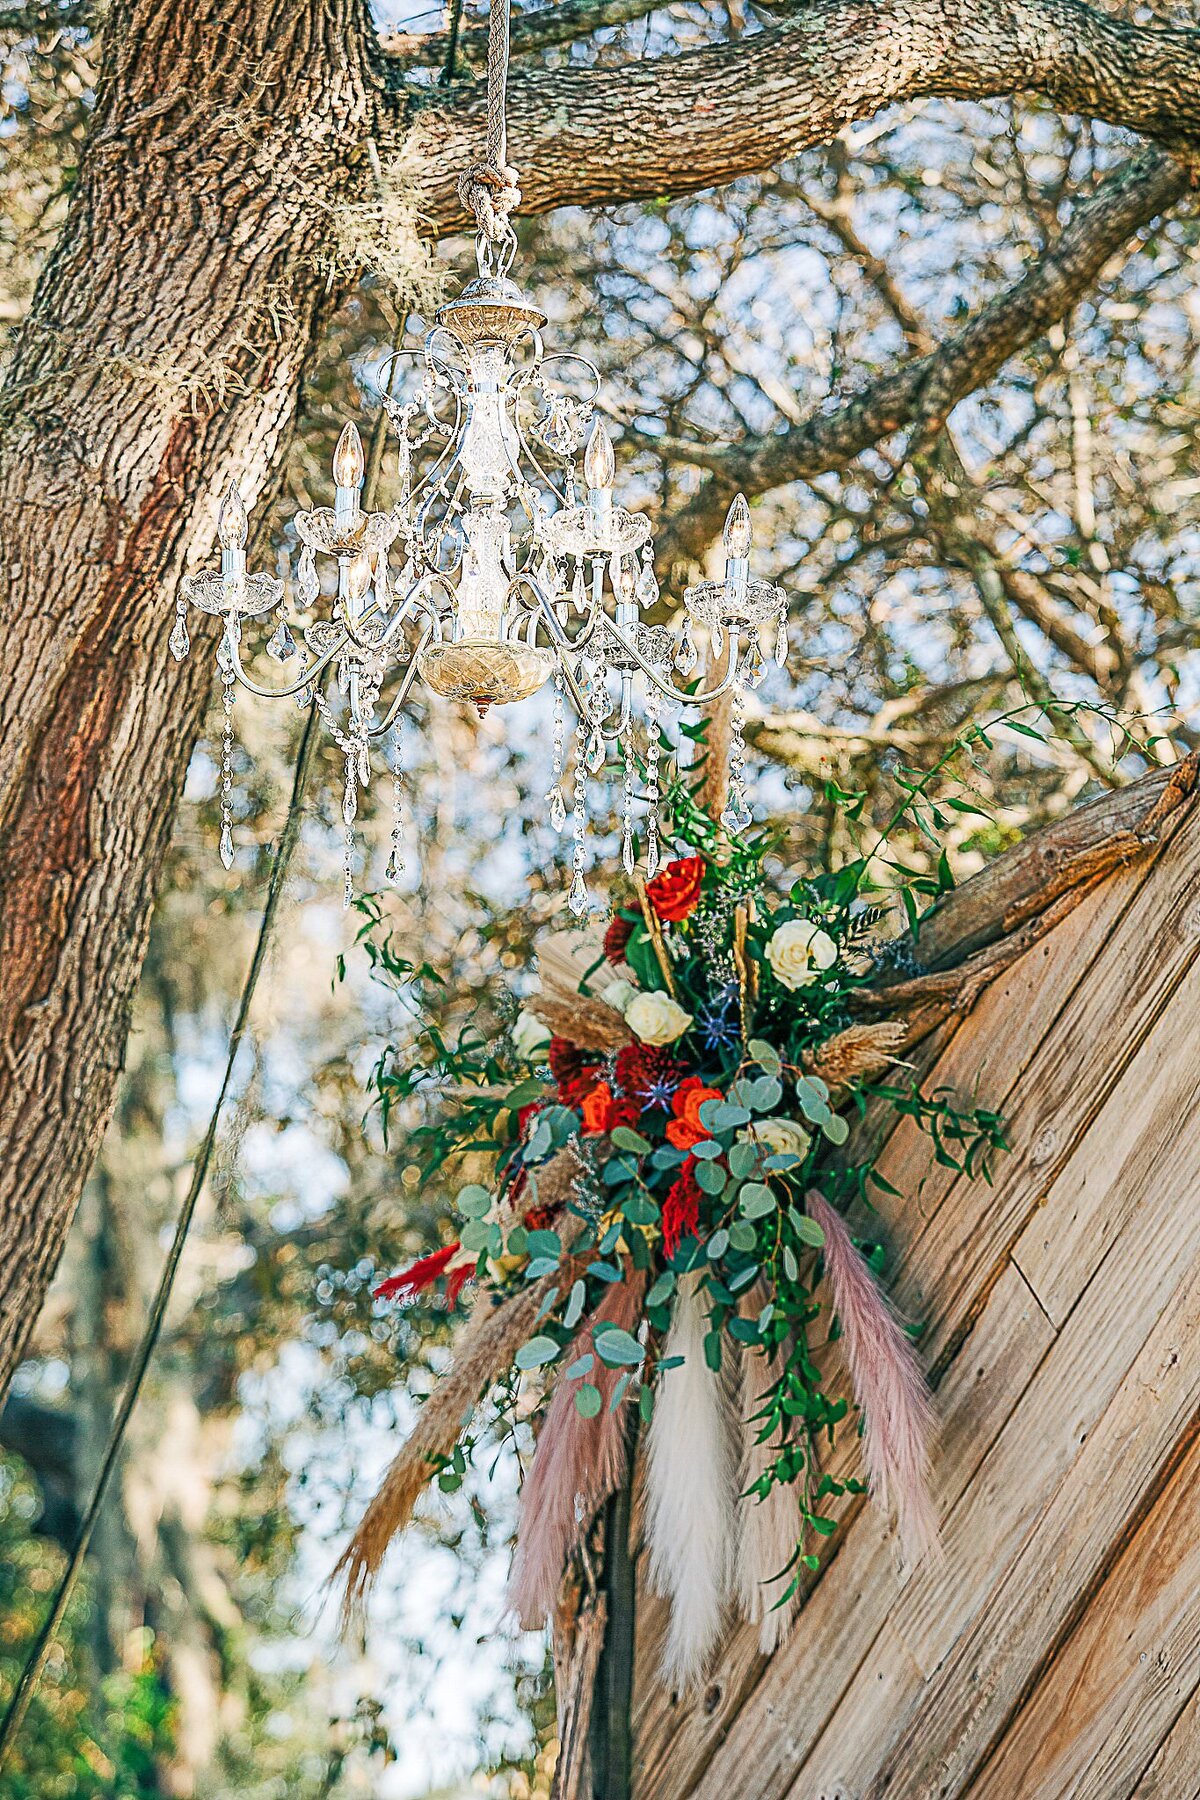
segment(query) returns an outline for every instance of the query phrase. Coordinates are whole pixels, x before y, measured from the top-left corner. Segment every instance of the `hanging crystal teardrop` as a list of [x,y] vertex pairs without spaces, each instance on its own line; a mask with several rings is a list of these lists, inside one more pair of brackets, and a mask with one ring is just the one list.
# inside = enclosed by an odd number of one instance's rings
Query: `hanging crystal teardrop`
[[311,546],[306,544],[302,550],[297,564],[296,575],[296,591],[303,604],[312,604],[320,595],[320,583],[316,569],[314,553]]
[[691,674],[697,664],[698,652],[693,635],[690,617],[685,615],[684,621],[675,658],[675,666],[678,671],[686,676]]
[[603,768],[606,758],[606,747],[602,732],[599,726],[593,726],[588,742],[586,754],[587,767],[591,773],[596,774]]
[[761,684],[766,673],[764,661],[757,637],[753,637],[742,660],[742,678],[751,689],[757,689]]
[[297,652],[297,646],[286,621],[281,618],[267,645],[268,654],[278,661],[283,662],[292,658]]
[[774,657],[777,665],[782,668],[786,665],[789,650],[786,611],[780,611],[774,650]]
[[646,552],[636,588],[636,598],[641,609],[645,610],[654,605],[660,597],[660,588],[655,575],[650,554]]
[[169,639],[169,647],[176,660],[181,661],[187,657],[190,647],[190,641],[186,626],[185,611],[181,607],[177,614],[176,621]]
[[388,579],[386,554],[381,551],[376,562],[374,585],[374,594],[376,603],[380,611],[386,613],[390,611],[393,598]]
[[577,612],[581,615],[586,614],[588,603],[588,598],[582,561],[577,558],[572,588],[572,600]]
[[351,825],[356,817],[358,808],[356,770],[356,754],[352,747],[346,754],[345,767],[345,777],[342,808],[342,817],[347,826]]
[[727,804],[721,816],[721,824],[733,835],[743,831],[752,823],[753,814],[748,802],[745,787],[745,743],[743,733],[745,711],[743,686],[738,681],[732,690],[730,710],[730,729],[729,786]]

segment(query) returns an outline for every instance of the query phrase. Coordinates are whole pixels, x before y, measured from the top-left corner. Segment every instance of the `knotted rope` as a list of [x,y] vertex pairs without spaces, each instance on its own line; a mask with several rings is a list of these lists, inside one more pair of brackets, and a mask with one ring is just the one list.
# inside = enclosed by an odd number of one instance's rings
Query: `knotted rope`
[[486,137],[486,162],[472,168],[459,178],[458,191],[463,204],[475,218],[479,232],[478,257],[481,274],[506,274],[516,249],[516,237],[509,218],[521,200],[516,170],[507,163],[506,102],[510,30],[509,0],[492,0],[489,18],[487,68]]

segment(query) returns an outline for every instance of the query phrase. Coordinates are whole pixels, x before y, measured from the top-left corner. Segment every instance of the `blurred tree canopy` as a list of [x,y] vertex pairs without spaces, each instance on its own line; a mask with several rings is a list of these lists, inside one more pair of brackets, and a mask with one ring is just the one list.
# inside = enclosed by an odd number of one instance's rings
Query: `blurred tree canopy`
[[[1195,746],[1200,613],[1200,241],[1192,189],[1200,146],[1200,35],[1188,6],[1020,0],[993,26],[983,4],[648,5],[638,0],[560,0],[515,19],[512,153],[526,177],[521,262],[552,316],[546,337],[598,361],[630,501],[655,516],[665,608],[708,555],[737,488],[753,499],[758,558],[791,592],[792,667],[768,678],[751,734],[763,763],[759,799],[786,822],[788,855],[836,859],[847,828],[826,784],[864,794],[867,819],[886,816],[898,771],[931,764],[958,730],[1026,697],[1043,707],[1044,742],[1002,730],[969,777],[992,815],[955,814],[950,861],[959,876],[1077,799]],[[0,1426],[1,1682],[10,1684],[86,1495],[214,1085],[285,797],[298,720],[239,706],[237,865],[228,875],[214,856],[215,770],[205,653],[178,672],[165,652],[175,582],[212,547],[212,497],[232,471],[262,501],[260,557],[288,556],[295,508],[326,499],[330,453],[344,418],[377,415],[379,362],[468,258],[452,177],[476,153],[483,18],[468,7],[452,68],[441,15],[367,17],[358,7],[121,3],[0,7],[0,319],[9,337],[0,448],[5,734],[0,756],[0,1099],[6,1352],[19,1368]],[[173,1312],[78,1601],[0,1794],[245,1797],[454,1792],[473,1769],[496,1794],[544,1793],[552,1712],[541,1645],[491,1646],[465,1679],[462,1640],[496,1631],[512,1456],[439,1507],[362,1655],[335,1652],[318,1593],[338,1539],[445,1354],[446,1320],[421,1310],[380,1316],[369,1286],[448,1227],[448,1194],[416,1187],[399,1118],[386,1143],[368,1101],[371,1065],[387,1043],[412,1044],[422,1007],[447,1030],[471,1016],[498,1033],[517,1004],[535,932],[563,903],[562,850],[545,820],[538,706],[482,721],[424,695],[404,731],[412,836],[407,879],[380,900],[383,928],[437,974],[400,991],[378,986],[336,903],[338,778],[322,763],[229,1124]],[[90,1167],[59,1274],[31,1341],[25,1335]],[[362,873],[368,891],[381,880],[383,829]],[[599,897],[615,844],[600,838]]]

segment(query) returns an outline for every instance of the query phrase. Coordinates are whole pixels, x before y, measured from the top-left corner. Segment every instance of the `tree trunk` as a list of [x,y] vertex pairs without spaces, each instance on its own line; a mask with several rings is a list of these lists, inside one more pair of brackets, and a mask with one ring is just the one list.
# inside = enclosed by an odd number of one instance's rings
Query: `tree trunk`
[[[387,156],[400,147],[432,231],[463,222],[454,178],[478,152],[483,114],[478,88],[405,88],[402,68],[379,57],[362,0],[118,0],[106,18],[103,77],[66,224],[13,355],[0,422],[0,565],[7,579],[0,654],[0,1395],[22,1350],[111,1107],[163,849],[209,686],[209,657],[174,664],[165,643],[179,577],[212,549],[216,493],[233,474],[253,502],[282,448],[329,296],[319,261],[330,203],[367,199],[368,138]],[[1200,143],[1200,31],[1131,26],[1069,0],[809,0],[794,18],[743,40],[616,69],[564,68],[513,77],[511,142],[531,208],[690,191],[775,162],[884,104],[935,92],[976,99],[1022,87],[1189,149]]]
[[165,648],[173,594],[184,568],[212,548],[214,495],[235,474],[248,502],[262,486],[295,412],[299,380],[327,300],[316,260],[320,196],[337,191],[339,165],[361,141],[373,99],[370,71],[353,59],[367,22],[355,0],[166,6],[145,0],[111,20],[96,115],[67,223],[41,283],[9,373],[0,495],[0,563],[8,572],[7,618],[21,624],[0,634],[0,1228],[0,1388],[19,1357],[113,1101],[161,858],[211,680],[211,655],[176,664]]

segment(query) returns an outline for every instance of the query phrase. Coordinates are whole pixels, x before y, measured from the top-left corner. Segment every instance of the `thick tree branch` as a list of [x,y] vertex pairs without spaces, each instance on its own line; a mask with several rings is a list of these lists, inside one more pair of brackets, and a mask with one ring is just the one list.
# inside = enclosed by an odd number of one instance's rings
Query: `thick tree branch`
[[1148,148],[1110,175],[1092,198],[1080,204],[1056,245],[1037,260],[1017,283],[996,297],[936,351],[905,363],[874,381],[834,410],[819,410],[804,421],[777,434],[697,455],[711,475],[659,540],[666,564],[685,567],[698,561],[715,536],[732,496],[740,489],[750,496],[846,467],[863,450],[905,428],[926,439],[936,431],[957,403],[992,379],[1010,357],[1033,342],[1088,290],[1108,261],[1188,190],[1188,171],[1161,152]]
[[[1063,109],[1111,122],[1189,152],[1200,150],[1200,29],[1136,27],[1075,0],[815,0],[784,22],[740,40],[614,68],[515,71],[509,87],[510,152],[522,175],[525,212],[539,212],[565,202],[599,204],[699,190],[775,164],[787,156],[832,138],[844,125],[890,104],[934,95],[974,100],[1025,92],[1040,92]],[[477,83],[466,91],[411,86],[400,93],[399,120],[425,215],[437,231],[465,223],[456,178],[479,153],[484,93]]]

